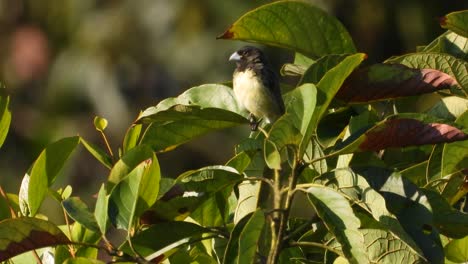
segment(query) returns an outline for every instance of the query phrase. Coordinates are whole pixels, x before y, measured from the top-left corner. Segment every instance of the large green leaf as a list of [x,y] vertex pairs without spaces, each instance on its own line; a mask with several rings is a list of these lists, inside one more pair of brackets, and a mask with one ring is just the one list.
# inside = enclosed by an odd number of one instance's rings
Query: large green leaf
[[398,218],[399,222],[404,229],[412,238],[423,252],[426,259],[431,263],[440,263],[443,259],[443,254],[438,231],[434,219],[435,213],[424,192],[408,180],[397,173],[386,169],[374,167],[362,167],[358,168],[352,168],[355,172],[364,177],[372,188],[380,193],[385,199],[387,209]]
[[[376,191],[372,189],[365,178],[355,173],[351,170],[346,168],[342,168],[326,174],[321,177],[325,178],[329,182],[336,186],[340,191],[345,193],[349,199],[370,213],[373,218],[378,222],[378,229],[383,230],[375,233],[368,231],[367,235],[379,237],[379,243],[390,243],[395,238],[399,241],[395,246],[401,248],[395,257],[401,258],[407,255],[416,258],[420,258],[423,256],[422,252],[413,240],[402,227],[395,216],[387,210],[385,199]],[[391,249],[387,247],[378,247],[371,251],[373,255],[379,256],[390,253]]]
[[107,191],[109,194],[113,187],[126,177],[129,173],[131,171],[136,167],[147,160],[152,159],[154,155],[153,151],[149,147],[145,145],[140,145],[128,151],[125,155],[124,154],[121,158],[112,168],[108,177],[107,187]]
[[79,137],[70,137],[68,138],[64,138],[46,147],[41,153],[34,163],[28,174],[25,175],[23,180],[20,192],[20,204],[23,208],[22,211],[25,215],[34,216],[39,209],[48,191],[48,189],[54,182],[58,174],[79,142]]
[[[441,172],[442,176],[444,176],[456,171],[456,170],[460,170],[468,168],[468,140],[464,140],[466,141],[461,141],[445,144],[442,155],[442,162],[441,160],[442,165]],[[468,127],[468,110],[467,110],[454,122],[464,127]]]
[[467,236],[463,238],[450,241],[444,248],[444,250],[447,259],[456,263],[467,263],[468,261],[468,236]]
[[35,249],[70,243],[69,239],[62,232],[58,227],[50,222],[41,219],[24,217],[25,218],[20,218],[8,219],[0,222],[0,261],[4,261],[22,253]]
[[320,58],[311,64],[304,73],[300,83],[310,83],[317,84],[328,71],[336,66],[350,54],[330,54],[332,55],[327,55]]
[[89,142],[88,142],[82,138],[80,138],[80,141],[83,146],[87,149],[89,153],[95,157],[98,161],[109,169],[111,169],[113,165],[113,162],[111,157],[103,150],[97,146]]
[[166,252],[184,243],[189,242],[191,238],[200,238],[203,233],[210,233],[210,231],[198,225],[187,222],[175,221],[177,222],[161,222],[151,226],[148,228],[138,233],[133,237],[131,238],[132,246],[131,248],[128,242],[127,242],[121,246],[120,250],[132,255],[132,248],[148,260],[150,260],[162,255]]
[[94,216],[96,220],[96,222],[101,232],[101,233],[105,235],[107,231],[109,219],[108,218],[108,197],[106,191],[105,185],[103,184],[102,184],[98,194],[96,203],[95,207]]
[[118,228],[122,228],[129,231],[135,222],[136,218],[140,216],[143,212],[154,204],[158,195],[159,188],[160,174],[159,165],[156,156],[153,154],[152,160],[142,162],[121,181],[116,186],[112,191],[109,198],[109,213],[110,219]]
[[154,150],[159,152],[168,151],[199,136],[215,130],[226,128],[248,123],[248,120],[244,117],[248,114],[243,112],[237,103],[231,88],[223,85],[213,84],[208,84],[192,88],[175,98],[169,98],[160,102],[157,106],[148,108],[138,117],[137,122],[150,123],[141,140],[141,143],[151,146]]
[[468,38],[457,34],[449,30],[442,34],[428,45],[418,49],[418,53],[419,52],[446,53],[460,59],[465,60],[468,58]]
[[142,129],[142,124],[134,124],[130,127],[129,127],[124,138],[123,144],[122,145],[124,155],[127,151],[128,151],[136,146],[140,137]]
[[462,10],[464,11],[453,12],[446,15],[446,16],[442,18],[440,23],[443,28],[448,29],[462,36],[467,37],[468,37],[468,10]]
[[446,54],[432,53],[414,53],[392,58],[386,61],[386,63],[399,63],[415,69],[435,69],[443,72],[455,78],[460,86],[464,89],[466,95],[468,95],[468,63],[465,61]]
[[322,77],[320,81],[317,85],[317,98],[316,107],[310,120],[308,120],[309,126],[307,131],[311,131],[315,133],[319,122],[325,113],[332,100],[346,79],[353,71],[364,59],[366,55],[361,53],[351,55],[342,60],[341,62],[331,69]]
[[336,18],[320,9],[305,2],[291,1],[280,1],[265,5],[247,13],[241,17],[223,34],[217,38],[251,41],[290,49],[310,57],[318,57],[329,54],[354,53],[355,49],[353,42],[349,34],[343,26]]
[[257,248],[262,230],[265,223],[265,216],[263,210],[257,210],[248,221],[240,234],[239,239],[238,259],[238,263],[257,263],[256,258]]
[[349,203],[344,196],[335,190],[324,186],[320,186],[316,185],[306,189],[310,200],[314,206],[318,215],[325,223],[330,232],[335,236],[337,240],[341,245],[345,256],[352,263],[369,263],[368,256],[365,251],[364,239],[363,235],[359,232],[360,222],[359,218],[356,217]]
[[241,219],[236,223],[230,234],[228,244],[226,245],[226,249],[224,253],[223,262],[223,264],[237,264],[240,257],[238,253],[240,240],[239,239],[241,234],[244,229],[244,228],[247,223],[251,218],[253,214],[253,212],[248,214],[247,214]]

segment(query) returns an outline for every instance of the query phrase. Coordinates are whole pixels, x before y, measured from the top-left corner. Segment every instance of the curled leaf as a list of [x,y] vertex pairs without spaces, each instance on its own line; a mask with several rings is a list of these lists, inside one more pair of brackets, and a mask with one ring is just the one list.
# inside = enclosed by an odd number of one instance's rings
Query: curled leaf
[[336,97],[341,100],[348,103],[360,103],[383,100],[402,97],[418,95],[428,93],[458,85],[457,81],[449,75],[438,70],[432,69],[413,69],[401,64],[376,64],[366,68],[357,70],[350,75],[338,92]]

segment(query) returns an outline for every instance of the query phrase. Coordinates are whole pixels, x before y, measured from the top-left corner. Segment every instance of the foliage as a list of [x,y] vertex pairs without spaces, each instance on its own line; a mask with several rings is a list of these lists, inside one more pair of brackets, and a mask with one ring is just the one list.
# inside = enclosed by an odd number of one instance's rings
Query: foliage
[[[361,66],[367,55],[357,52],[351,37],[338,20],[317,8],[304,2],[281,1],[259,7],[238,19],[220,38],[241,40],[276,46],[296,52],[295,61],[285,66],[282,72],[296,76],[297,86],[285,94],[286,113],[271,126],[266,126],[235,146],[235,155],[227,164],[210,166],[185,172],[175,179],[164,177],[156,154],[169,151],[199,136],[216,130],[248,124],[247,115],[238,105],[229,86],[218,84],[208,84],[192,88],[175,98],[169,98],[143,111],[129,128],[117,156],[112,151],[105,134],[107,119],[95,117],[95,125],[107,146],[105,151],[78,136],[61,139],[45,148],[24,177],[18,195],[1,192],[0,215],[0,261],[16,260],[19,254],[28,252],[38,260],[53,257],[57,263],[99,263],[97,252],[103,249],[115,262],[218,263],[309,263],[313,262],[342,263],[435,263],[467,261],[468,216],[464,208],[468,191],[468,83],[466,53],[468,11],[449,14],[441,21],[447,32],[415,53],[390,58],[385,62],[368,66]],[[72,152],[81,144],[109,171],[108,180],[100,187],[93,210],[78,197],[73,197],[69,186],[56,190],[53,185]],[[53,197],[63,208],[66,226],[58,226],[39,213],[45,196]],[[5,139],[10,124],[9,97],[1,96],[0,143]],[[123,230],[125,234],[120,241],[111,241],[107,235],[116,229]],[[463,49],[449,49],[447,43],[456,39],[452,45]],[[427,104],[421,98],[431,99]]]

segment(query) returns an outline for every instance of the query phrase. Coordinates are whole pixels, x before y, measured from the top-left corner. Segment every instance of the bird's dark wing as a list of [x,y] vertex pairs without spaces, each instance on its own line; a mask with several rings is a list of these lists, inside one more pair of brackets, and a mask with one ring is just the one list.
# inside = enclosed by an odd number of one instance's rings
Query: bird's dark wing
[[282,114],[285,112],[285,108],[280,89],[278,76],[275,73],[270,67],[266,66],[265,66],[261,69],[262,75],[262,81],[265,87],[269,90],[271,95],[274,99],[279,105],[280,114]]

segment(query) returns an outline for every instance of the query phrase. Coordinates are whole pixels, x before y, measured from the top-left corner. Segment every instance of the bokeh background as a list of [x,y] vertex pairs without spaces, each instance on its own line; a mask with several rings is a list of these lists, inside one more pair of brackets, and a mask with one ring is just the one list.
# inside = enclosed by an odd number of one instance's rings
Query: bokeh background
[[[230,54],[245,43],[237,41],[215,40],[217,36],[245,12],[271,1],[239,0],[0,0],[0,80],[11,95],[12,125],[5,144],[0,150],[0,184],[9,192],[18,193],[21,179],[41,150],[49,143],[62,137],[79,135],[104,148],[104,143],[93,126],[93,118],[97,115],[107,118],[109,123],[106,133],[116,154],[125,132],[140,111],[168,97],[178,95],[188,88],[206,83],[226,82],[230,80],[234,66],[227,61]],[[381,61],[391,56],[414,51],[416,46],[426,44],[443,32],[438,23],[438,18],[450,12],[468,8],[468,0],[309,0],[337,17],[350,32],[359,51],[369,54],[368,63]],[[223,164],[234,154],[234,145],[248,134],[248,126],[208,135],[159,157],[164,176],[175,177],[183,171],[213,164]],[[74,195],[90,200],[109,173],[84,150],[80,148],[73,156],[56,186],[73,185]],[[284,63],[292,60],[293,53],[284,50],[264,47],[277,69]],[[43,211],[54,210],[48,206],[43,206]]]

